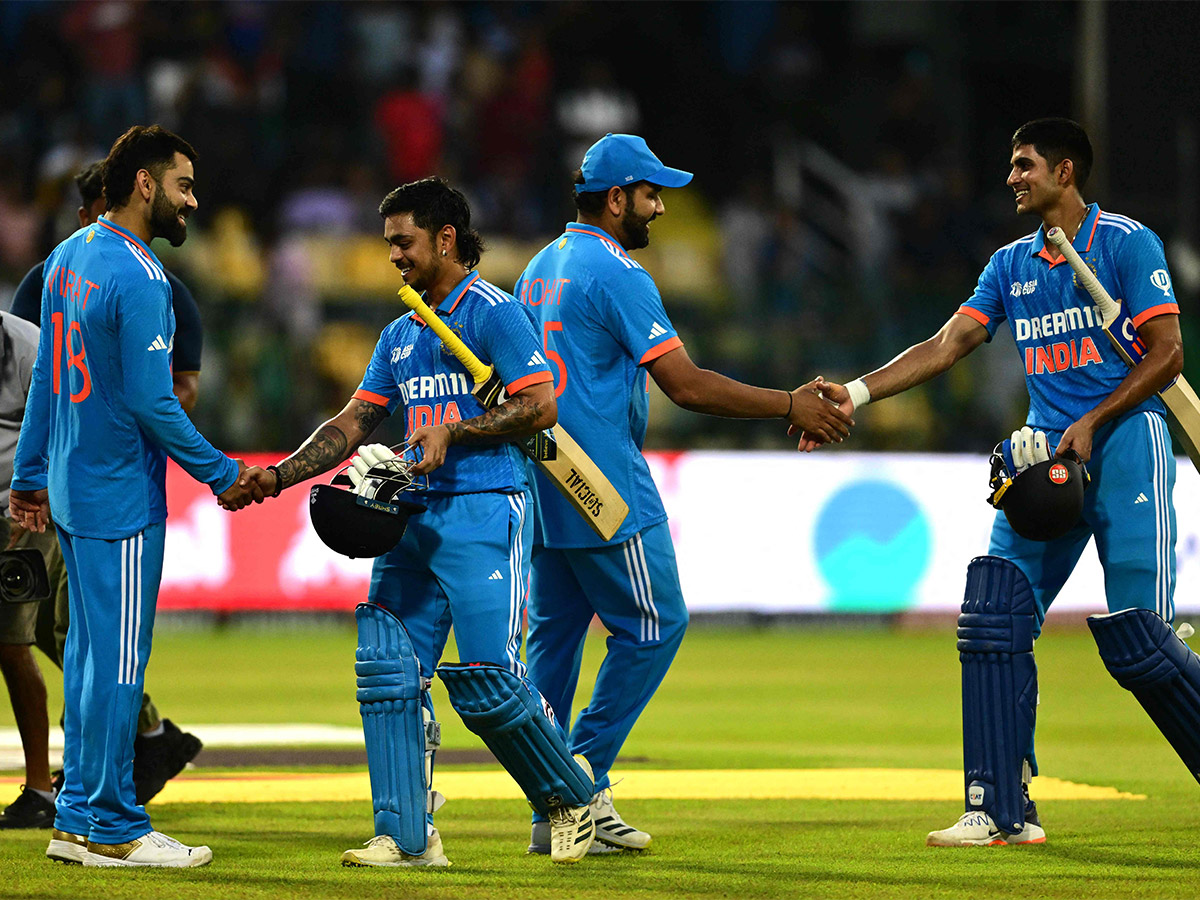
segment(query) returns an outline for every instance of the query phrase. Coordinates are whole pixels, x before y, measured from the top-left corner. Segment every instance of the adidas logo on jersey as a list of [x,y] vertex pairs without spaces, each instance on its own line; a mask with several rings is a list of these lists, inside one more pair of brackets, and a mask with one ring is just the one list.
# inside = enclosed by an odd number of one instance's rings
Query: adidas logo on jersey
[[497,569],[489,576],[488,580],[503,580],[503,576],[501,572]]
[[1134,501],[1135,505],[1142,503],[1149,502],[1148,499],[1144,493],[1139,492],[1139,494]]
[[163,338],[160,333],[147,348],[148,351],[165,350],[169,350],[170,348]]
[[546,361],[540,352],[535,351],[535,352],[526,365],[528,366],[546,365]]
[[654,322],[648,336],[649,339],[653,339],[661,336],[667,333],[667,330],[658,323]]

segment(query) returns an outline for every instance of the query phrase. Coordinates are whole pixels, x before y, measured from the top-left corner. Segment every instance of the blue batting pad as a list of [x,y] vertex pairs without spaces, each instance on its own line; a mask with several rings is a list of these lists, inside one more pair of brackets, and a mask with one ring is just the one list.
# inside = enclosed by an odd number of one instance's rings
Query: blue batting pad
[[1200,659],[1156,612],[1148,609],[1132,608],[1106,615],[1090,616],[1087,621],[1107,669],[1121,686],[1132,692],[1196,779],[1200,782]]
[[1004,832],[1017,833],[1024,827],[1026,799],[1021,785],[1025,761],[1036,774],[1031,754],[1037,697],[1037,679],[1033,651],[1034,635],[1037,627],[1035,599],[1028,580],[1014,563],[998,557],[986,556],[973,559],[968,568],[966,588],[957,633],[962,670],[964,763],[967,809],[984,809]]
[[376,835],[390,835],[405,854],[420,856],[427,847],[427,822],[428,788],[425,775],[426,730],[422,709],[422,692],[425,686],[411,641],[400,620],[376,603],[364,603],[357,605],[358,647],[356,654],[357,697],[362,717],[372,794]]
[[559,806],[576,807],[589,804],[594,792],[594,783],[573,758],[567,747],[564,735],[553,719],[548,704],[529,681],[500,666],[484,663],[461,663],[440,665],[436,671],[446,686],[451,703],[469,729],[480,737],[522,789],[534,810],[542,815]]

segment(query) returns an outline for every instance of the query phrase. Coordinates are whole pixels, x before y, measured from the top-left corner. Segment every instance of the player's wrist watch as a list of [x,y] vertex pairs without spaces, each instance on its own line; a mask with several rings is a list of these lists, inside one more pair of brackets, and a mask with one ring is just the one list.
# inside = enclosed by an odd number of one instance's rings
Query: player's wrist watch
[[266,471],[271,472],[275,478],[275,489],[270,495],[271,498],[275,498],[279,496],[283,488],[283,480],[278,468],[274,465],[267,465]]

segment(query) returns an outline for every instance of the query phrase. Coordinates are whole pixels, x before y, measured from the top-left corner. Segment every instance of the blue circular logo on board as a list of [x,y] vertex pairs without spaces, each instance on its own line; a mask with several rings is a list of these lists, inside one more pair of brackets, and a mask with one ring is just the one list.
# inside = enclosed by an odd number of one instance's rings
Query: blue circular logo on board
[[930,528],[914,498],[896,482],[877,480],[864,480],[851,483],[832,495],[818,514],[815,530],[815,550],[818,568],[831,590],[830,609],[837,612],[890,612],[905,609],[915,601],[914,591],[929,565],[931,552]]

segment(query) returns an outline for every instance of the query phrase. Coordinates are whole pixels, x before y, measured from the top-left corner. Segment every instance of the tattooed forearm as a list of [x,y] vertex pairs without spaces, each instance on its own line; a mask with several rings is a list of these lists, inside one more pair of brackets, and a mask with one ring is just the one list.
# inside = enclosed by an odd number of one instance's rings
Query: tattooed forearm
[[324,423],[297,451],[276,466],[281,480],[280,488],[291,486],[333,468],[344,461],[349,455],[350,448],[364,441],[389,414],[386,407],[355,398],[338,415]]
[[345,433],[335,425],[326,422],[297,451],[277,465],[277,470],[282,481],[282,487],[290,486],[313,476],[326,472],[347,458],[349,442]]
[[380,423],[389,415],[386,408],[373,403],[359,401],[357,406],[353,411],[355,423],[362,433],[362,439],[369,437]]
[[493,444],[516,440],[534,434],[544,426],[538,425],[544,414],[544,404],[535,398],[517,396],[475,418],[447,424],[451,444]]

